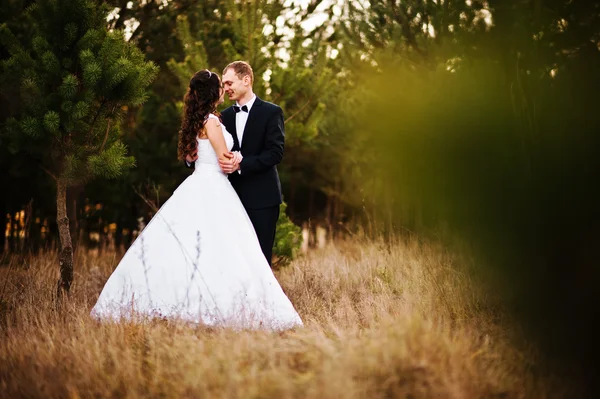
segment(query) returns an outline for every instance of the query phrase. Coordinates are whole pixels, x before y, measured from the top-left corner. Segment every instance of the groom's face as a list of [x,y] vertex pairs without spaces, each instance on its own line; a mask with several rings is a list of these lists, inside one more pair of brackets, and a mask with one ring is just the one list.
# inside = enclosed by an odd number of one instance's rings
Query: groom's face
[[247,93],[249,86],[250,80],[248,76],[244,76],[241,80],[232,68],[229,68],[223,76],[223,85],[224,89],[228,96],[231,101],[237,101],[243,97]]

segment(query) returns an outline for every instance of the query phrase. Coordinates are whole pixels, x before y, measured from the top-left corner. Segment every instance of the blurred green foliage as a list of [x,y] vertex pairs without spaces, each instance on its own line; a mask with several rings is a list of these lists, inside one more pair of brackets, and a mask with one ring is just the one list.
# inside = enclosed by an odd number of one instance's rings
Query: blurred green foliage
[[[356,189],[347,193],[357,202],[363,202],[370,215],[396,231],[409,230],[469,248],[477,267],[508,301],[520,321],[534,334],[548,354],[560,356],[561,361],[573,361],[588,381],[596,374],[597,328],[600,275],[600,230],[600,190],[597,184],[600,178],[600,115],[597,111],[597,97],[600,90],[600,16],[598,9],[566,4],[536,8],[529,2],[491,2],[495,23],[476,36],[472,31],[462,51],[456,52],[456,43],[419,42],[421,56],[414,58],[414,48],[409,45],[407,58],[381,50],[371,53],[374,66],[357,68],[355,78],[362,101],[355,111],[356,124],[352,138],[351,155],[360,161],[349,164]],[[447,58],[454,50],[456,57]]]

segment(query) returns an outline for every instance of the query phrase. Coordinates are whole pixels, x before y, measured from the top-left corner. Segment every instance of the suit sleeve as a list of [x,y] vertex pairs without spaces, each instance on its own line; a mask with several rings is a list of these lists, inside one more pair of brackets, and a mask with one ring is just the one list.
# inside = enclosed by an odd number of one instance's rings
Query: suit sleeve
[[271,116],[267,124],[267,130],[265,136],[265,145],[263,151],[257,155],[245,156],[240,164],[240,170],[242,175],[249,175],[259,173],[273,167],[282,161],[284,148],[285,136],[283,111],[278,106],[276,110]]

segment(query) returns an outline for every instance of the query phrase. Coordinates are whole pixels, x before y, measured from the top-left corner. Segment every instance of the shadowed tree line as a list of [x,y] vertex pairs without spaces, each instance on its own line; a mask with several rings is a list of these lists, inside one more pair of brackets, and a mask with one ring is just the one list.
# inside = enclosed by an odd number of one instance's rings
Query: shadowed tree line
[[[233,1],[171,1],[129,2],[116,1],[103,4],[110,13],[106,26],[110,31],[122,30],[130,43],[138,47],[159,69],[158,76],[150,86],[144,106],[125,107],[119,124],[121,140],[136,161],[136,167],[123,172],[119,179],[110,181],[103,179],[70,186],[67,193],[67,208],[75,241],[89,244],[89,232],[103,233],[110,223],[116,223],[115,240],[126,247],[131,243],[141,218],[148,219],[154,206],[160,206],[189,172],[174,156],[181,111],[181,99],[191,75],[198,69],[209,68],[218,72],[232,59],[246,59],[254,66],[256,77],[256,92],[264,99],[278,103],[284,108],[286,119],[286,159],[280,169],[289,216],[298,224],[311,218],[324,222],[342,215],[341,206],[336,205],[337,215],[324,213],[328,199],[323,186],[310,177],[318,173],[319,167],[313,161],[320,156],[320,122],[324,119],[325,101],[330,94],[333,74],[339,68],[329,54],[334,44],[328,22],[305,32],[299,24],[322,10],[318,1],[304,9],[295,6],[287,8],[269,1],[241,3]],[[49,189],[32,188],[49,184],[36,160],[22,153],[16,154],[3,139],[2,158],[9,173],[3,184],[14,195],[3,204],[3,218],[21,210],[32,200],[33,219],[47,220],[51,232],[56,230],[53,201],[54,196]],[[3,4],[3,22],[17,38],[26,39],[31,32],[30,21],[22,12],[32,3],[14,1]],[[19,106],[13,100],[19,97],[20,87],[6,68],[2,70],[6,84],[2,88],[3,121],[19,112]],[[15,250],[20,245],[30,248],[40,246],[39,235],[26,231],[31,243],[24,246],[21,239],[9,238],[9,246]],[[11,54],[8,45],[2,45],[2,58],[8,60]],[[289,57],[286,62],[280,59],[279,52],[285,48]],[[93,212],[85,211],[85,204],[90,204]],[[101,210],[96,210],[95,204],[101,204]],[[18,235],[20,226],[12,232]],[[30,227],[36,229],[35,221]]]

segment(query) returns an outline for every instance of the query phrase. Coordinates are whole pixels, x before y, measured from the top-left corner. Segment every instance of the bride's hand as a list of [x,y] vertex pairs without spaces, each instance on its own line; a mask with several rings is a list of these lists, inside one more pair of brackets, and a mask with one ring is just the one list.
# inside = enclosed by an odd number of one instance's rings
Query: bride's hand
[[238,163],[241,162],[242,157],[240,153],[237,151],[235,151],[233,152],[230,151],[223,154],[226,159],[227,157],[228,162],[232,165],[240,164]]

